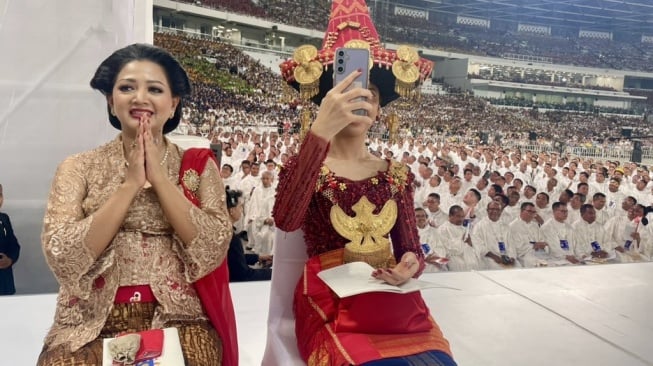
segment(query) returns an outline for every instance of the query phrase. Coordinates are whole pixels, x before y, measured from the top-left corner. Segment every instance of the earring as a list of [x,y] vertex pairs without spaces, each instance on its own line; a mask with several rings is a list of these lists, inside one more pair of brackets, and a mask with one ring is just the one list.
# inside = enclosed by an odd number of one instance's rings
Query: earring
[[175,113],[174,110],[171,114],[169,119],[175,118],[174,117]]
[[115,117],[116,116],[115,111],[113,107],[111,107],[110,111],[111,115]]

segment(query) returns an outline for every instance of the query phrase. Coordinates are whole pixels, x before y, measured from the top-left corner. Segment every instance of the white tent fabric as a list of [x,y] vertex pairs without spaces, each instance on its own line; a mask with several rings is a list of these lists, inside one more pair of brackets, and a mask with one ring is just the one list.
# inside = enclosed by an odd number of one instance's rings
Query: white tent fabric
[[304,239],[304,234],[301,229],[291,232],[286,232],[276,229],[274,256],[274,269],[272,273],[270,296],[270,302],[267,325],[267,339],[262,366],[291,365],[303,365],[297,346],[297,340],[295,334],[295,320],[293,309],[294,290],[302,274],[305,263],[308,259]]
[[116,49],[135,42],[152,43],[152,0],[72,0],[62,1],[40,0],[0,0],[0,130],[0,183],[4,188],[5,201],[2,211],[9,214],[17,236],[22,247],[21,256],[14,269],[18,294],[56,291],[58,287],[44,260],[41,249],[40,238],[45,202],[56,166],[67,156],[99,145],[115,137],[117,132],[108,122],[105,102],[100,93],[90,88],[89,81],[100,62]]

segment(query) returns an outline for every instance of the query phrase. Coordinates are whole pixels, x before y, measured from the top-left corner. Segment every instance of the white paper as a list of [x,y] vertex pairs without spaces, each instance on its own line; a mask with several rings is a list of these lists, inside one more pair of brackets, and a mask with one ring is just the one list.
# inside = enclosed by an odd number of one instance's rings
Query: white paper
[[389,284],[381,280],[375,279],[371,275],[375,269],[365,262],[352,262],[322,271],[317,275],[341,298],[371,292],[408,293],[430,288],[438,288],[457,289],[440,285],[435,283],[418,280],[411,278],[405,283],[398,286]]
[[590,262],[603,263],[617,258],[616,252],[615,250],[607,251],[608,255],[606,258],[595,258],[590,255],[586,256],[584,259],[585,262]]
[[[185,364],[181,347],[178,331],[176,328],[164,328],[164,337],[162,355],[154,360],[154,364],[157,366],[184,366]],[[108,347],[109,342],[115,338],[105,338],[103,344],[103,361],[102,366],[113,366],[113,363]],[[152,364],[144,361],[142,364],[147,365]],[[141,363],[135,363],[136,366],[141,365]]]

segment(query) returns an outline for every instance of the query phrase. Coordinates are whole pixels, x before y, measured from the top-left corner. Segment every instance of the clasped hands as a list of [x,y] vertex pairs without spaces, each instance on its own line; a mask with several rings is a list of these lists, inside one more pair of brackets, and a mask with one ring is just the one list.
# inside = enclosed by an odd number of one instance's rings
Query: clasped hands
[[126,155],[127,163],[127,167],[126,182],[132,183],[138,187],[145,187],[148,183],[154,186],[166,179],[165,166],[163,159],[165,155],[156,142],[152,132],[152,127],[150,121],[149,116],[143,115],[140,119],[136,137]]

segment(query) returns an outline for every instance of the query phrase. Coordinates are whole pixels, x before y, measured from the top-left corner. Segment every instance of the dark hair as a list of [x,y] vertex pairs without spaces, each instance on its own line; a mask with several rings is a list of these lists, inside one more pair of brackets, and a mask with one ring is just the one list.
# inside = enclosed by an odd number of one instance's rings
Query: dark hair
[[539,192],[541,193],[538,193],[536,197],[540,195],[544,195],[546,198],[547,204],[550,200],[550,198],[548,194],[544,192]]
[[594,209],[593,205],[589,204],[583,204],[580,208],[580,214],[583,215],[590,209]]
[[593,200],[595,200],[599,198],[606,198],[606,195],[600,192],[598,192],[593,195]]
[[529,207],[534,207],[533,203],[526,201],[527,202],[523,202],[520,207],[520,211],[524,211]]
[[229,164],[223,164],[222,168],[226,168],[224,167],[228,168],[233,174],[233,167]]
[[479,191],[473,188],[469,190],[469,191],[473,193],[473,194],[477,200],[477,202],[481,200],[481,195]]
[[463,211],[462,207],[458,205],[454,205],[450,207],[448,214],[450,216],[455,215],[457,212],[462,211]]
[[499,193],[495,195],[495,199],[497,197],[499,197],[503,206],[504,207],[508,206],[509,202],[509,198],[505,195],[503,193]]
[[439,194],[435,192],[429,193],[427,197],[437,199],[439,202],[441,198]]
[[238,190],[232,190],[228,189],[231,187],[227,186],[225,187],[227,208],[232,208],[237,206],[239,201],[239,199],[242,195],[242,191]]
[[[160,48],[146,44],[132,44],[116,51],[103,61],[99,66],[90,82],[90,86],[94,89],[99,90],[103,95],[108,96],[112,94],[117,76],[127,63],[134,61],[146,60],[157,64],[162,67],[168,79],[170,86],[172,95],[181,99],[175,110],[173,117],[167,120],[163,128],[163,134],[167,133],[173,130],[178,126],[181,116],[182,103],[183,99],[191,93],[191,86],[187,74],[177,60],[168,52]],[[111,107],[107,103],[107,108],[110,124],[120,130],[121,127],[119,119],[111,114]]]
[[492,183],[491,188],[493,188],[496,194],[502,194],[503,192],[503,190],[501,186],[497,184],[493,184]]

